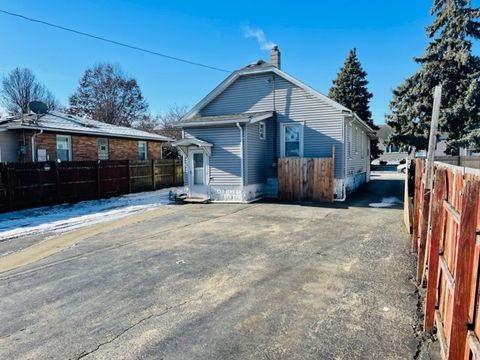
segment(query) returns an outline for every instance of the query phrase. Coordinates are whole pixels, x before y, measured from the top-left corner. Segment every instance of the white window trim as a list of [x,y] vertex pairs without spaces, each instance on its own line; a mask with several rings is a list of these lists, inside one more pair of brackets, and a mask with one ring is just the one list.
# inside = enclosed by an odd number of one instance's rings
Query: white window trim
[[138,159],[141,160],[148,160],[148,152],[147,141],[139,140],[137,146],[138,146],[137,148],[137,156],[139,157],[138,155],[140,155],[139,151],[140,147],[140,144],[145,144],[145,155],[144,159]]
[[67,138],[68,140],[68,154],[69,156],[68,161],[72,161],[73,156],[72,151],[72,143],[71,136],[69,135],[65,135],[57,134],[56,137],[56,156],[58,161],[58,154],[57,156],[58,146],[58,141],[59,137],[62,138]]
[[286,127],[289,126],[296,125],[300,127],[300,142],[299,147],[300,157],[303,157],[304,153],[304,122],[290,122],[286,123],[282,123],[281,125],[280,144],[280,154],[282,158],[285,157],[285,135]]
[[[261,121],[258,123],[259,125],[258,129],[259,133],[259,139],[262,140],[266,140],[266,123],[263,121]],[[263,135],[261,130],[263,127]]]

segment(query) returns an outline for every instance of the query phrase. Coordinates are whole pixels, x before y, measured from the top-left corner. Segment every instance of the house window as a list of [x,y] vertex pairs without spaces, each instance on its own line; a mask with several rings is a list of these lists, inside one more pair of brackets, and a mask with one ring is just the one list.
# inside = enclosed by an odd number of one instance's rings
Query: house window
[[259,137],[261,140],[265,140],[266,138],[266,127],[265,122],[259,122]]
[[108,160],[109,157],[108,140],[107,138],[98,138],[97,144],[98,150],[98,159],[101,160]]
[[138,159],[141,160],[147,160],[147,145],[146,141],[139,141],[138,144]]
[[284,124],[282,134],[282,156],[287,157],[299,157],[303,156],[303,128],[302,124]]
[[56,135],[56,144],[57,160],[64,161],[71,161],[72,159],[71,142],[71,137],[68,135]]

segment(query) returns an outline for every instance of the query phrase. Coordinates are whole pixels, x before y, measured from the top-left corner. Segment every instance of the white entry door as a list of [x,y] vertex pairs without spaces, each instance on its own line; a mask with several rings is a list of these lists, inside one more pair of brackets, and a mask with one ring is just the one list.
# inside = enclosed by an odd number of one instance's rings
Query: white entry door
[[189,197],[199,197],[204,198],[208,197],[207,193],[208,185],[208,176],[209,157],[205,154],[203,150],[195,149],[191,149],[188,154],[189,164]]

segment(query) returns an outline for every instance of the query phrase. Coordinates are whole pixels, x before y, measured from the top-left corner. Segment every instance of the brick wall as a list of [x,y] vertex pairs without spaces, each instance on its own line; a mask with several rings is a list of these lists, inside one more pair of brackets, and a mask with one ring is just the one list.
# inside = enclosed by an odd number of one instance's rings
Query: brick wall
[[85,136],[71,135],[72,145],[72,161],[97,160],[98,158],[98,138],[91,136]]
[[[109,139],[109,159],[114,160],[121,160],[125,159],[136,160],[138,159],[138,140],[122,139]],[[147,141],[147,159],[161,159],[161,142]]]
[[[98,160],[98,137],[93,136],[71,135],[72,160],[76,161],[89,160]],[[108,138],[109,160],[138,160],[138,141],[131,139]],[[50,161],[56,161],[56,134],[52,133],[44,133],[36,136],[35,140],[36,144],[36,149],[45,149]],[[27,154],[20,160],[28,162],[32,160],[31,151],[31,132],[20,132],[18,135],[18,147],[22,146],[25,140]],[[161,159],[161,142],[147,141],[147,153],[148,159]]]
[[[43,133],[35,137],[36,149],[45,149],[51,161],[56,161],[56,135],[52,133]],[[32,132],[20,132],[18,135],[18,149],[25,144],[26,150],[26,154],[22,156],[19,156],[19,160],[28,162],[32,161],[31,144]]]
[[109,160],[122,160],[127,159],[134,160],[138,159],[138,141],[129,139],[109,139]]
[[161,144],[160,142],[156,142],[148,141],[147,146],[148,155],[148,159],[161,159]]

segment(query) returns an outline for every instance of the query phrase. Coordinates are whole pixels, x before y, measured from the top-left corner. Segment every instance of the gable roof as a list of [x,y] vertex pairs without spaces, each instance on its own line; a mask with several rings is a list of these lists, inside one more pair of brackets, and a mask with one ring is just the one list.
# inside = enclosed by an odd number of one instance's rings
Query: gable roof
[[101,136],[140,139],[144,140],[163,141],[174,141],[167,137],[152,133],[127,127],[113,125],[91,119],[83,118],[76,116],[55,111],[51,111],[46,114],[39,116],[37,120],[37,114],[28,114],[21,116],[16,116],[0,119],[0,131],[4,130],[40,130],[56,132]]
[[262,60],[255,63],[251,64],[233,72],[222,82],[198,103],[183,117],[179,123],[180,127],[183,123],[187,123],[192,119],[199,116],[199,112],[222,93],[235,81],[241,76],[268,73],[273,73],[281,77],[297,86],[316,98],[326,103],[339,111],[351,116],[360,123],[370,132],[374,135],[375,131],[371,127],[357,116],[354,112],[342,105],[326,96],[287,73],[268,63]]

